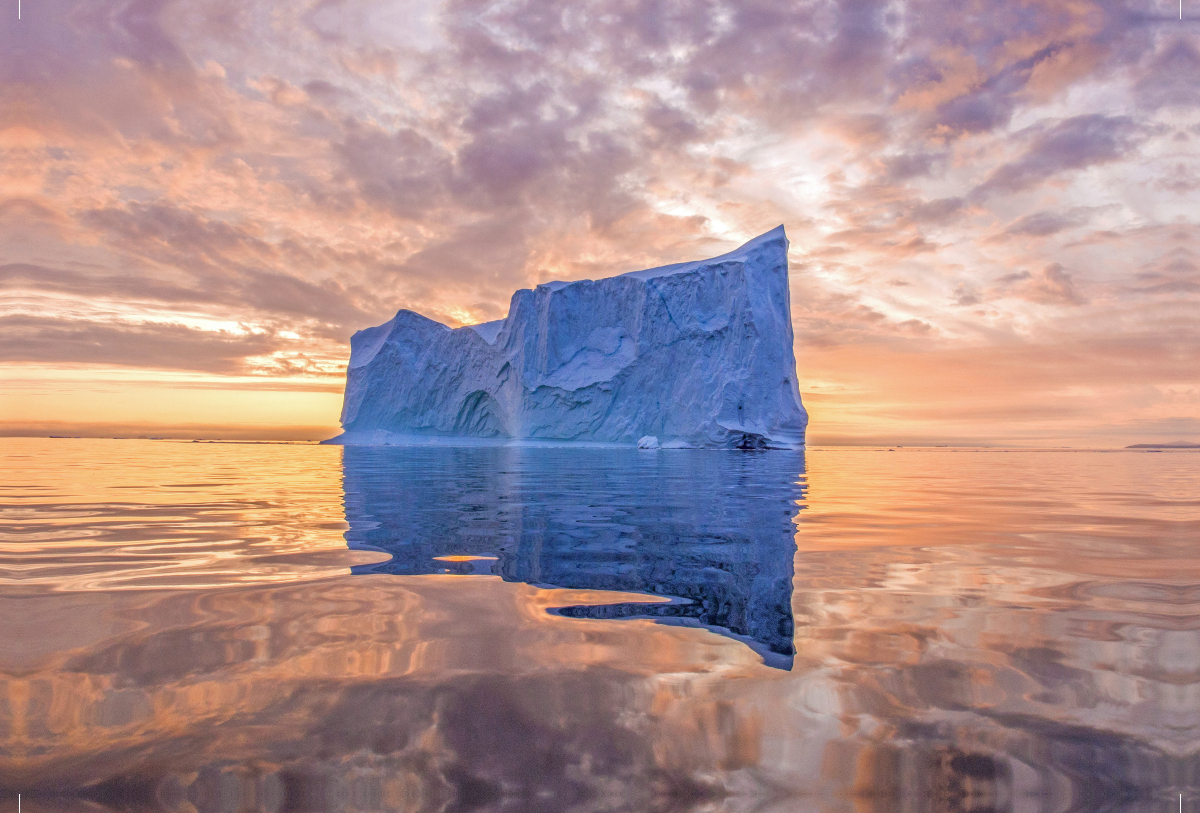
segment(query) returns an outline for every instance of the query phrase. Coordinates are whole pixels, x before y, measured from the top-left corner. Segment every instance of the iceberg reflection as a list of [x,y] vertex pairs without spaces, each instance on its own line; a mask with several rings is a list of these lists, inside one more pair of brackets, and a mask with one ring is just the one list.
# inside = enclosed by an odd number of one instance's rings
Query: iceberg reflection
[[562,608],[560,614],[586,618],[654,617],[666,623],[702,625],[744,640],[774,666],[790,667],[793,651],[792,585],[796,514],[803,495],[804,455],[798,452],[751,453],[679,450],[664,452],[578,448],[434,448],[346,447],[343,458],[347,540],[352,548],[376,549],[392,554],[390,561],[354,568],[356,573],[428,574],[437,573],[493,573],[508,581],[581,589],[644,593],[676,599],[665,604],[630,603]]

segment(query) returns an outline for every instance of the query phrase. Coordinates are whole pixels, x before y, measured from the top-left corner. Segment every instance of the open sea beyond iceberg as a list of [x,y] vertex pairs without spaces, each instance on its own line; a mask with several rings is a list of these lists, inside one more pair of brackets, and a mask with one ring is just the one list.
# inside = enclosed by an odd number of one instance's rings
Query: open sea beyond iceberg
[[373,447],[5,438],[0,452],[0,803],[30,811],[747,811],[1196,811],[1200,804],[1200,454],[1189,450],[1092,452],[850,448],[773,451],[488,447]]

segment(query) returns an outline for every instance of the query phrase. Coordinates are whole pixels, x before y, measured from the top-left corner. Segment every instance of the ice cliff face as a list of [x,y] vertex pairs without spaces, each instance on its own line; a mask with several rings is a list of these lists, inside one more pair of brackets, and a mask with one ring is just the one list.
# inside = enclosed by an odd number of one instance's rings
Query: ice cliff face
[[798,391],[790,314],[786,236],[781,226],[718,258],[629,273],[599,281],[551,282],[514,293],[506,319],[454,329],[404,309],[387,323],[354,334],[341,419],[345,432],[333,442],[352,444],[439,442],[439,438],[472,439],[476,442],[561,441],[694,447],[803,448],[807,418]]

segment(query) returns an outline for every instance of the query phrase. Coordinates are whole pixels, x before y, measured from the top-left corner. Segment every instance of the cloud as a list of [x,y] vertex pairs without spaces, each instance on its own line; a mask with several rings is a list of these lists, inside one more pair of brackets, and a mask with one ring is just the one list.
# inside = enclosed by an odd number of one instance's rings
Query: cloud
[[[42,325],[20,327],[23,352],[66,361],[73,352],[127,366],[173,364],[223,375],[268,367],[281,377],[304,354],[328,372],[344,361],[347,336],[406,307],[454,323],[503,315],[513,290],[552,278],[594,277],[718,253],[782,221],[793,243],[796,334],[809,350],[804,365],[840,347],[928,346],[944,339],[985,348],[1013,337],[1083,340],[1107,329],[1131,336],[1169,326],[1200,291],[1186,239],[1169,237],[1166,225],[1192,235],[1186,195],[1200,171],[1188,148],[1197,134],[1184,123],[1196,93],[1186,82],[1196,45],[1133,2],[1023,3],[988,0],[970,7],[914,0],[897,4],[702,0],[632,4],[619,0],[453,0],[385,5],[357,0],[295,7],[200,0],[46,0],[0,39],[0,308]],[[139,349],[129,333],[160,331],[172,354]],[[196,326],[237,325],[241,338]]]
[[[1064,46],[1058,42],[1051,42],[1029,56],[998,67],[996,72],[974,86],[967,92],[945,101],[937,107],[932,125],[936,132],[961,135],[991,131],[1008,124],[1018,103],[1018,94],[1024,90],[1030,79],[1039,66],[1053,60]],[[1041,10],[1034,6],[1035,13]]]
[[192,279],[192,286],[169,285],[150,277],[111,277],[94,279],[92,290],[112,285],[114,290],[177,302],[208,303],[232,308],[251,309],[262,314],[315,320],[330,326],[336,335],[372,316],[365,305],[370,295],[361,285],[348,285],[332,278],[309,282],[294,271],[320,271],[336,260],[361,261],[361,257],[331,255],[306,244],[301,235],[289,235],[284,239],[268,240],[254,224],[230,222],[209,217],[200,212],[170,205],[131,203],[123,207],[88,210],[80,213],[80,222],[104,234],[112,244],[146,265],[164,266]]
[[916,222],[935,223],[944,223],[951,220],[962,211],[966,202],[962,197],[951,197],[925,201],[915,202],[908,211],[908,217]]
[[998,280],[1008,295],[1039,304],[1077,306],[1085,304],[1087,300],[1077,291],[1072,275],[1058,263],[1047,264],[1040,272],[1032,273],[1025,271],[1007,275]]
[[1008,225],[1005,229],[1004,234],[1012,236],[1036,236],[1041,237],[1053,235],[1061,231],[1081,225],[1087,221],[1086,213],[1078,211],[1067,213],[1059,213],[1047,211],[1041,211],[1019,218]]
[[424,136],[408,127],[389,134],[380,128],[352,122],[346,139],[336,147],[351,177],[355,179],[359,190],[367,200],[385,207],[399,217],[418,220],[445,205],[452,157]]
[[1101,114],[1087,114],[1067,119],[1034,135],[1030,146],[1021,158],[1001,166],[991,173],[987,180],[972,191],[972,198],[977,199],[999,192],[1018,192],[1044,182],[1058,173],[1116,161],[1127,157],[1146,137],[1145,129],[1128,116],[1109,116]]
[[1134,281],[1124,287],[1126,293],[1131,294],[1157,296],[1174,296],[1200,293],[1200,256],[1195,249],[1182,245],[1167,251],[1162,255],[1143,265],[1134,276]]
[[43,318],[32,316],[0,316],[0,333],[5,339],[0,345],[0,361],[116,365],[161,369],[198,371],[227,375],[243,375],[254,371],[246,361],[248,357],[266,356],[281,348],[283,343],[270,334],[238,335],[223,331],[203,331],[180,325],[139,324],[121,325],[88,323],[75,320]]
[[959,282],[956,288],[952,298],[955,304],[961,307],[966,307],[980,304],[981,300],[978,293],[966,284]]
[[939,156],[931,153],[906,153],[893,156],[888,156],[882,159],[882,163],[885,169],[887,179],[893,182],[900,182],[930,174]]
[[1154,56],[1135,86],[1135,98],[1139,108],[1152,110],[1165,107],[1194,108],[1200,104],[1200,89],[1187,77],[1195,76],[1200,67],[1200,51],[1193,40],[1180,36],[1171,36],[1166,44]]

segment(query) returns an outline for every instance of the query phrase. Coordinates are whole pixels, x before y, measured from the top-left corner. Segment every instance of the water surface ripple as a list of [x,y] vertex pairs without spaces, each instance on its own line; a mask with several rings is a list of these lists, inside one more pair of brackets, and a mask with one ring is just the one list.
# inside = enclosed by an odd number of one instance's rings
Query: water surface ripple
[[963,811],[1178,810],[1200,809],[1200,453],[828,449],[789,453],[510,449],[349,449],[309,446],[3,438],[0,449],[0,800],[22,793],[23,810],[304,811]]

